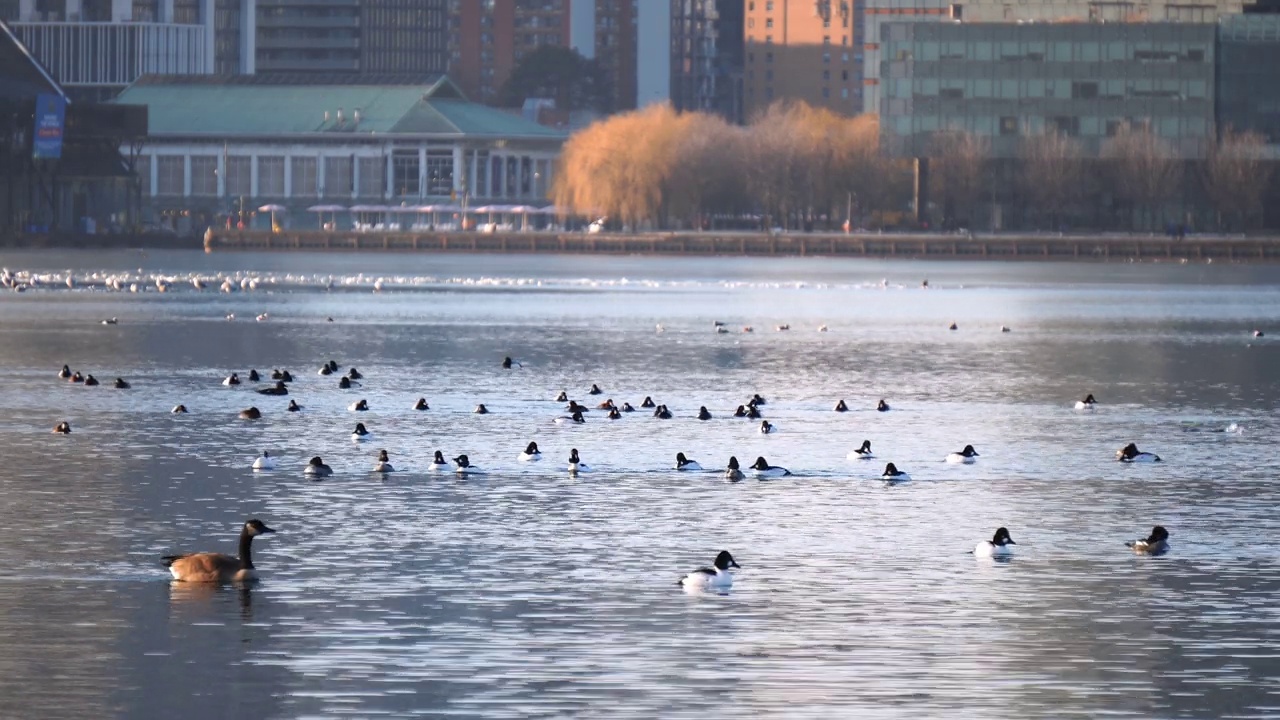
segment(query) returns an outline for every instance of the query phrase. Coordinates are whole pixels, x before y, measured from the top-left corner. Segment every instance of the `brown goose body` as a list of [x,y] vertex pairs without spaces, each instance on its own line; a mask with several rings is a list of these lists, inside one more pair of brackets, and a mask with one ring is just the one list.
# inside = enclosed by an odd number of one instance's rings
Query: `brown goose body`
[[187,582],[218,583],[245,582],[259,579],[252,561],[251,550],[252,539],[256,536],[276,532],[257,519],[250,519],[243,527],[239,541],[239,556],[235,557],[220,553],[207,552],[170,556],[166,556],[161,560],[169,569],[175,580]]

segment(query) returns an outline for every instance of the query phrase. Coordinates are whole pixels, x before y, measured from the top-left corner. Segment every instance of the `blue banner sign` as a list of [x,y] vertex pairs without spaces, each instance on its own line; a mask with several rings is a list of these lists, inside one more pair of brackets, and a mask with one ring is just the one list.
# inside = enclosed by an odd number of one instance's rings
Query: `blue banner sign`
[[51,94],[39,94],[36,99],[35,130],[33,146],[33,157],[37,159],[60,159],[63,141],[66,102],[62,96]]

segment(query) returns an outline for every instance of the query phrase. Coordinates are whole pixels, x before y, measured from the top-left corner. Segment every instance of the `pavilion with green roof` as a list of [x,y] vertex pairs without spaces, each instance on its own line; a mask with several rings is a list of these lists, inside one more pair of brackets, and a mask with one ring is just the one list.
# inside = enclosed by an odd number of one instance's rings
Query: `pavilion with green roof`
[[124,90],[117,103],[148,106],[150,128],[137,165],[144,203],[159,214],[193,216],[192,225],[208,224],[216,216],[268,205],[280,206],[299,223],[306,208],[321,206],[418,206],[446,202],[543,204],[566,131],[541,125],[514,113],[470,102],[446,76],[410,82],[385,77],[331,82],[311,76],[146,76]]

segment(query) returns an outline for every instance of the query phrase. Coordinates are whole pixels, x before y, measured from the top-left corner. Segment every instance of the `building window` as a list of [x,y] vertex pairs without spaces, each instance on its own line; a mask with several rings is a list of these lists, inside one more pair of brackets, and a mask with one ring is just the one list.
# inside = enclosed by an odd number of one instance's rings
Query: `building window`
[[841,73],[841,80],[847,82],[849,79],[849,74],[848,70],[842,70]]
[[285,158],[281,156],[259,156],[258,161],[258,197],[283,197],[285,193]]
[[774,8],[774,4],[773,0],[767,0],[765,4],[765,8],[767,12],[772,12]]
[[766,29],[771,29],[774,27],[773,20],[772,18],[766,18],[765,25]]
[[332,157],[324,158],[324,166],[325,178],[323,190],[323,195],[329,197],[342,197],[351,198],[353,189],[352,166],[352,157]]
[[318,197],[317,158],[313,157],[293,157],[291,161],[291,180],[290,193],[292,197]]
[[773,70],[769,68],[766,72],[766,82],[772,82],[774,78]]
[[225,163],[226,180],[225,185],[226,196],[246,196],[251,194],[251,166],[252,158],[248,156],[227,156]]
[[747,52],[747,59],[748,63],[754,63],[754,53],[749,52],[748,54]]
[[1016,117],[1008,116],[1000,117],[999,134],[1005,136],[1018,135],[1018,121]]
[[1099,95],[1097,82],[1072,82],[1072,99],[1096,99]]
[[750,30],[754,28],[754,18],[748,18],[747,21],[747,26]]
[[825,35],[824,37],[823,35],[823,45],[828,47],[831,43],[831,39],[829,35]]
[[773,63],[774,57],[773,52],[769,51],[771,52],[766,52],[765,58],[767,63]]
[[393,194],[404,197],[415,197],[420,195],[421,183],[419,155],[418,150],[398,150],[393,152]]
[[455,188],[453,170],[453,155],[452,150],[430,150],[427,156],[427,195],[436,196],[448,196]]
[[173,156],[161,155],[156,157],[157,167],[157,195],[170,196],[181,196],[184,192],[184,186],[185,156]]
[[217,195],[218,181],[217,164],[219,159],[215,156],[192,156],[191,161],[191,195],[196,196],[212,197]]
[[847,87],[841,89],[841,97],[845,99],[849,98],[849,91]]
[[359,183],[359,196],[368,198],[383,197],[385,193],[385,157],[363,157],[358,159]]
[[830,71],[828,70],[823,70],[822,73],[822,78],[825,82],[830,80]]

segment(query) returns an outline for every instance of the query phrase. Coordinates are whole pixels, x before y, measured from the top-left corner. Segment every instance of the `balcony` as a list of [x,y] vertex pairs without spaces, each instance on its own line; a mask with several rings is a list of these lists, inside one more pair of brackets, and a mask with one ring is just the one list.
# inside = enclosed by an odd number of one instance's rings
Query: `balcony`
[[112,23],[16,22],[9,25],[14,33],[60,84],[70,87],[107,87],[128,85],[144,74],[198,75],[213,73],[212,59],[206,52],[206,28],[200,25],[155,23]]

